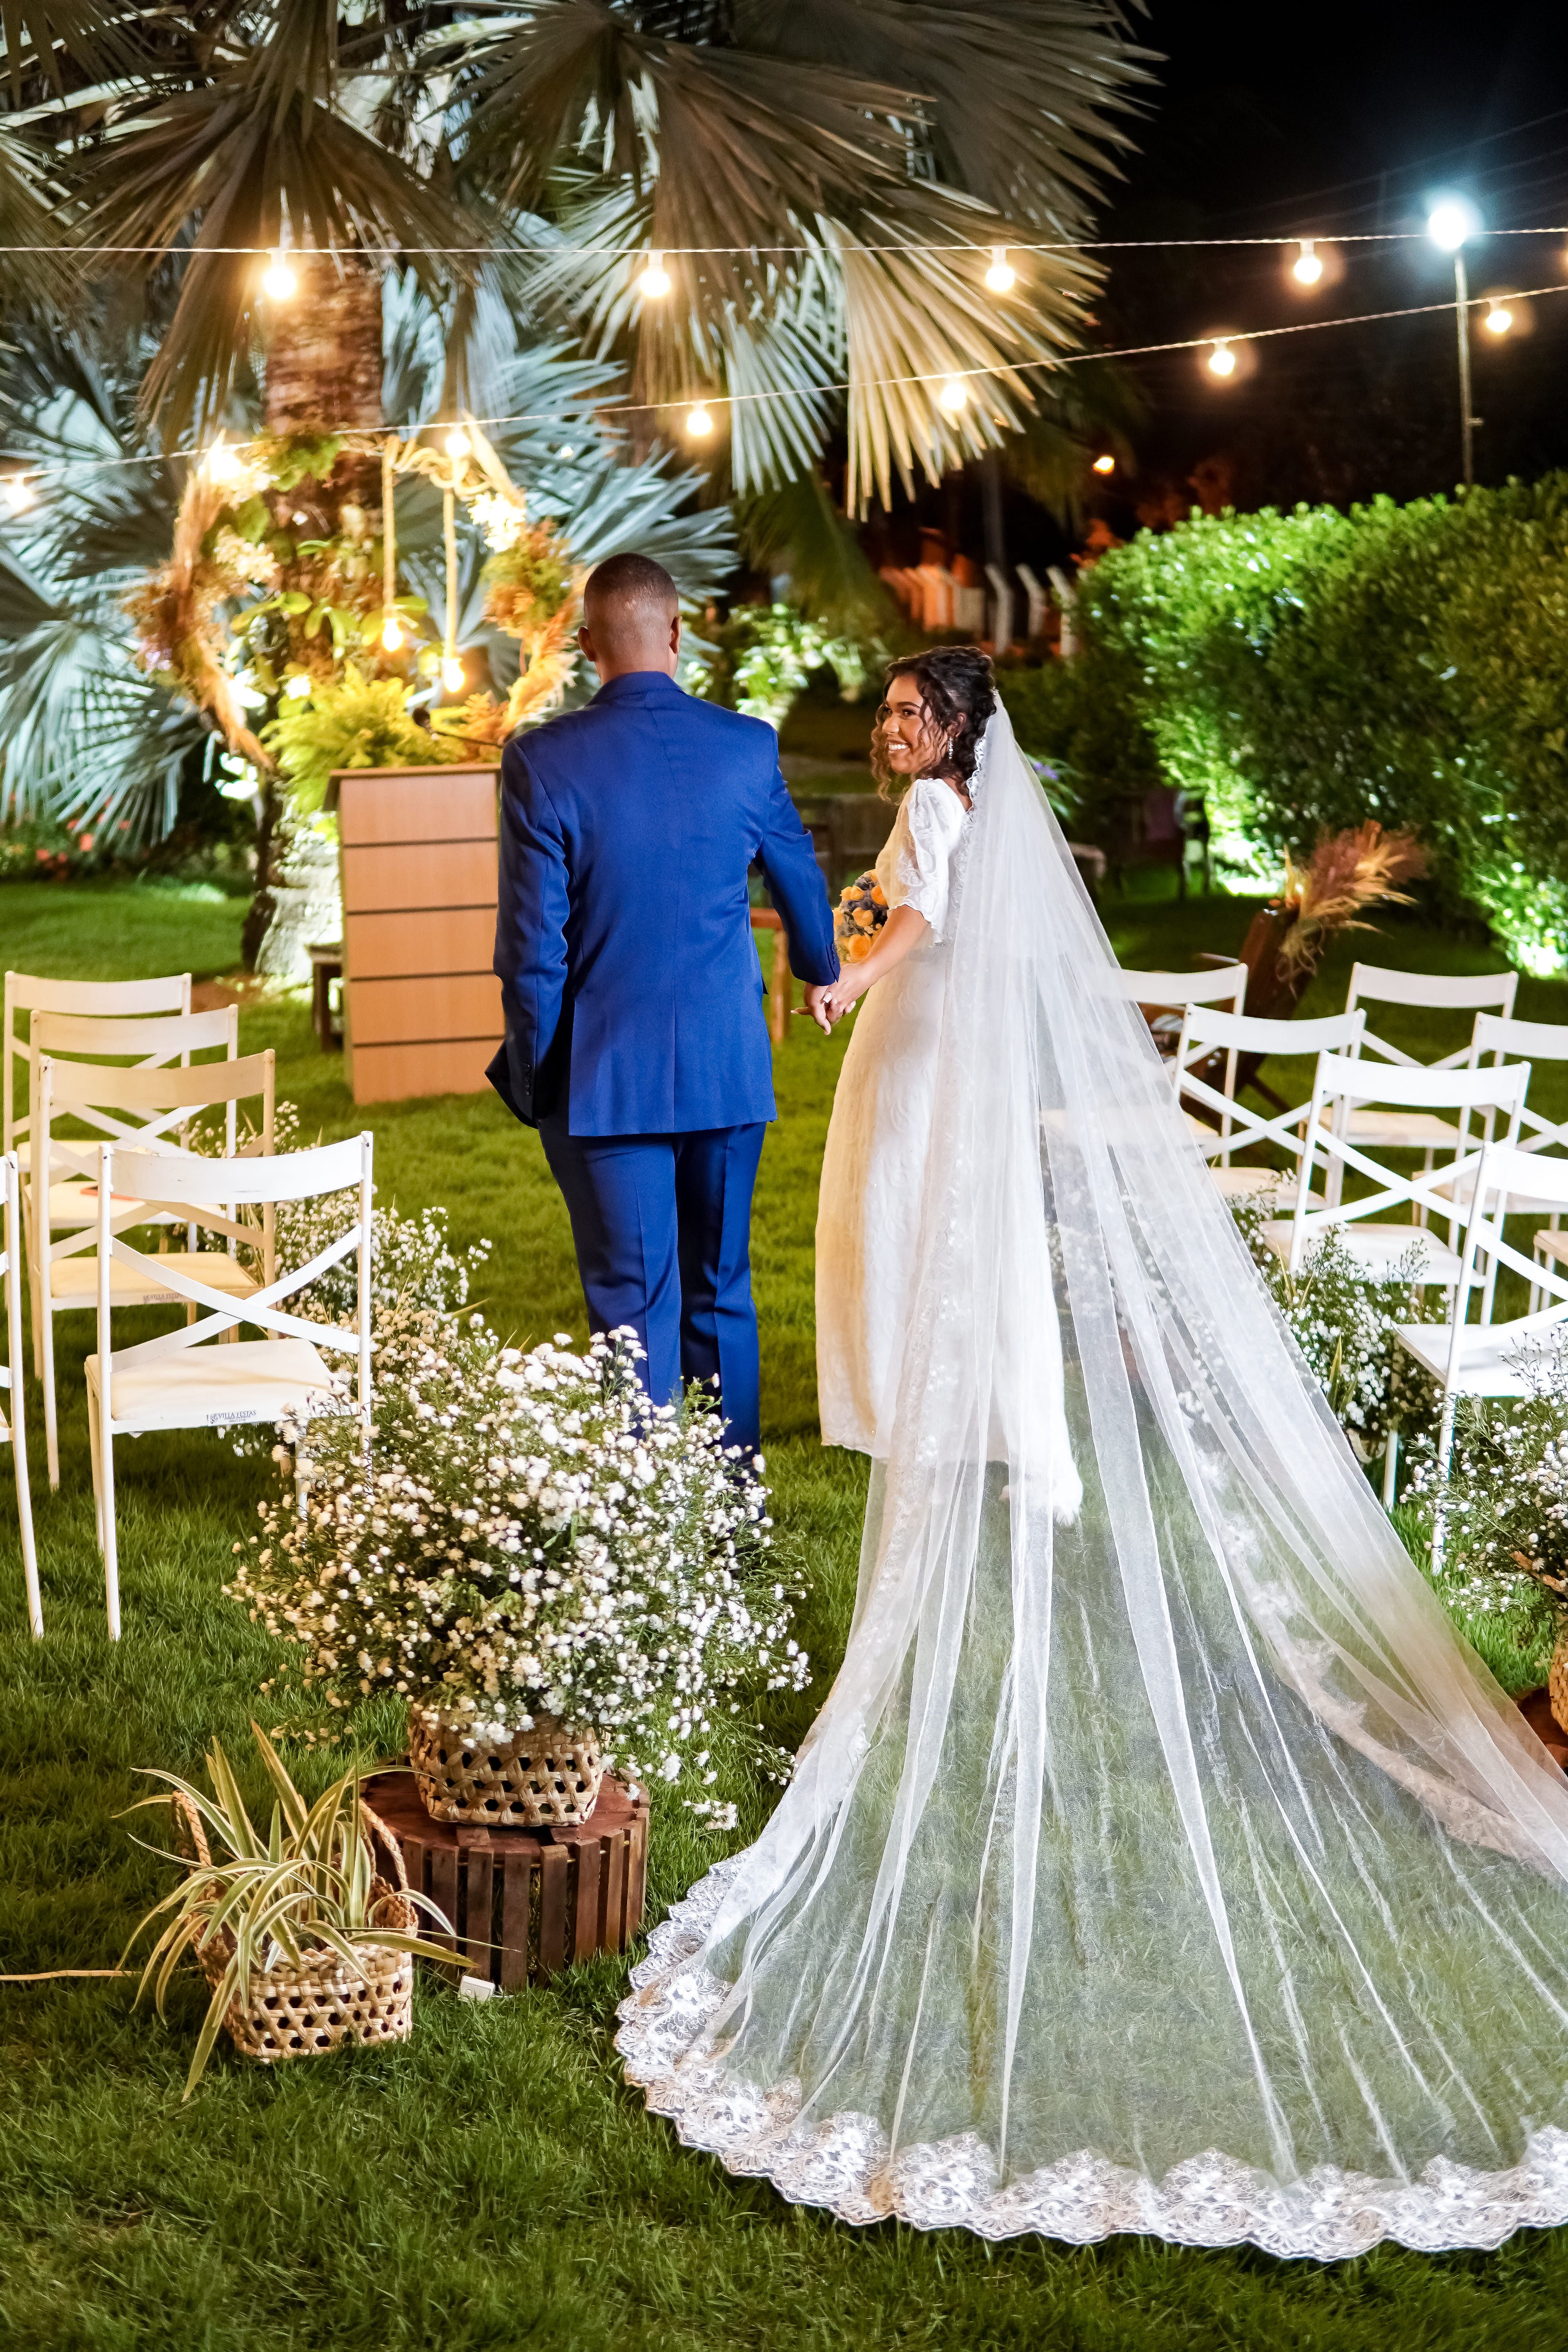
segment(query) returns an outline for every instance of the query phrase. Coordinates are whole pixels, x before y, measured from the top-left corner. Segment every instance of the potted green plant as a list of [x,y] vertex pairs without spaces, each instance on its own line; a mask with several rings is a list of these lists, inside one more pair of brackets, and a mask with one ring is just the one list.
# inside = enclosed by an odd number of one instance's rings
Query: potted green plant
[[169,1982],[184,1953],[194,1954],[213,1994],[185,2083],[187,2098],[201,2076],[221,2028],[243,2054],[264,2065],[346,2046],[404,2040],[411,2032],[414,1961],[421,1957],[449,1964],[452,1951],[418,1936],[419,1911],[449,1933],[451,1924],[428,1898],[409,1889],[398,1843],[360,1796],[357,1774],[350,1773],[308,1805],[265,1733],[253,1722],[255,1740],[277,1794],[266,1835],[253,1825],[226,1753],[216,1740],[207,1756],[211,1796],[173,1773],[153,1772],[170,1790],[131,1810],[170,1805],[184,1852],[166,1857],[182,1865],[182,1882],[137,1925],[126,1954],[148,1928],[159,1927],[138,1987],[138,2002],[150,1992],[162,2018]]

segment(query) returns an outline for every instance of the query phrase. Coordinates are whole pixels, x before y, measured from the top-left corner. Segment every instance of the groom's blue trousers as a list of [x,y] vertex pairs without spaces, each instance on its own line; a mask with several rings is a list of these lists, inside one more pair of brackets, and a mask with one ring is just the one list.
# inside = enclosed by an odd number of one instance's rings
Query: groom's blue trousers
[[643,1375],[655,1403],[667,1403],[690,1381],[717,1383],[727,1424],[726,1441],[754,1454],[760,1446],[759,1349],[749,1257],[751,1202],[765,1130],[763,1122],[693,1132],[613,1137],[571,1136],[564,1118],[546,1116],[539,1124],[547,1161],[566,1202],[592,1330],[632,1327],[647,1355]]

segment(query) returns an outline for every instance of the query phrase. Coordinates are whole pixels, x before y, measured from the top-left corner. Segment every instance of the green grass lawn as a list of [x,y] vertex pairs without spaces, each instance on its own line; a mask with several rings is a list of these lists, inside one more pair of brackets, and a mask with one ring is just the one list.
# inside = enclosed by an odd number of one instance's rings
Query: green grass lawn
[[[411,2044],[260,2074],[222,2054],[188,2105],[179,2102],[199,2000],[193,1986],[161,2030],[116,1982],[0,1989],[0,2346],[35,2352],[567,2352],[953,2347],[1045,2352],[1280,2347],[1387,2352],[1562,2342],[1568,2298],[1568,2233],[1523,2235],[1495,2255],[1428,2258],[1390,2250],[1330,2270],[1124,2239],[1088,2251],[880,2227],[858,2233],[683,2150],[623,2084],[609,2037],[626,1965],[604,1960],[513,1999],[471,2006],[437,1984],[422,1990]],[[130,1926],[168,1881],[114,1816],[139,1793],[138,1765],[194,1770],[215,1733],[236,1753],[276,1655],[220,1589],[234,1543],[254,1517],[258,1474],[213,1434],[143,1439],[118,1448],[125,1639],[108,1644],[94,1544],[80,1375],[88,1332],[62,1323],[63,1489],[37,1496],[47,1641],[26,1640],[8,1475],[0,1477],[0,1969],[112,1967]],[[534,1139],[486,1096],[354,1110],[335,1060],[317,1053],[301,1002],[280,1000],[243,1015],[242,1046],[277,1050],[279,1096],[298,1103],[309,1139],[374,1128],[382,1197],[448,1207],[456,1239],[492,1238],[487,1311],[521,1340],[585,1329],[564,1215]],[[813,1578],[805,1629],[820,1678],[781,1728],[797,1737],[837,1663],[852,1595],[862,1489],[859,1465],[816,1443],[811,1262],[816,1175],[841,1047],[799,1024],[777,1062],[781,1116],[763,1154],[754,1227],[766,1437],[780,1521]],[[242,907],[205,893],[29,884],[0,888],[0,956],[9,967],[105,978],[233,967]],[[1127,963],[1184,967],[1198,950],[1234,950],[1253,911],[1246,901],[1145,898],[1109,908],[1112,940]],[[1335,1009],[1352,954],[1426,971],[1496,970],[1497,956],[1405,923],[1341,945],[1304,1009]],[[716,1854],[669,1811],[656,1817],[651,1893],[664,1906]],[[1525,982],[1521,1013],[1568,1022],[1568,988]],[[1384,1030],[1408,1046],[1442,1047],[1408,1019]],[[300,1780],[319,1787],[333,1760],[301,1753]]]

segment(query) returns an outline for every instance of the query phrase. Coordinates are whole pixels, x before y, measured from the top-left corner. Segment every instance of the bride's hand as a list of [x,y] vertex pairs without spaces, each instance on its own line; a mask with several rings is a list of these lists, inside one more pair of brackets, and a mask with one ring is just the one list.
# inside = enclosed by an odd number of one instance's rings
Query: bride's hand
[[852,966],[842,971],[839,978],[825,993],[822,1005],[830,1024],[835,1024],[848,1013],[870,983],[858,967]]

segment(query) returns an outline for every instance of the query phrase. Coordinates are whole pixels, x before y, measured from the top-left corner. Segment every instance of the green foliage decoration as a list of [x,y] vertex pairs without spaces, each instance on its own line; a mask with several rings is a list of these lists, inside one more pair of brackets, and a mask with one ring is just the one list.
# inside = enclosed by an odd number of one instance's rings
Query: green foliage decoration
[[471,750],[455,737],[435,734],[420,724],[410,707],[410,689],[396,677],[372,678],[350,664],[338,680],[316,680],[307,697],[285,697],[277,716],[264,730],[263,739],[289,784],[297,813],[312,816],[321,811],[331,773],[337,770],[436,766],[473,757]]
[[1039,692],[1043,750],[1065,755],[1090,794],[1128,790],[1130,778],[1149,777],[1205,796],[1218,864],[1238,882],[1272,883],[1283,851],[1306,852],[1318,836],[1377,818],[1386,828],[1415,830],[1429,855],[1439,897],[1450,909],[1479,908],[1520,962],[1540,972],[1568,963],[1568,830],[1562,824],[1568,755],[1568,474],[1446,499],[1194,519],[1162,535],[1145,532],[1084,572],[1078,618],[1083,650],[1069,666],[1073,680]]
[[868,682],[867,651],[853,638],[835,636],[789,604],[738,606],[727,620],[707,633],[711,651],[705,667],[693,677],[694,690],[703,697],[780,728],[813,673],[826,665],[832,668],[845,701],[857,701]]

